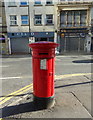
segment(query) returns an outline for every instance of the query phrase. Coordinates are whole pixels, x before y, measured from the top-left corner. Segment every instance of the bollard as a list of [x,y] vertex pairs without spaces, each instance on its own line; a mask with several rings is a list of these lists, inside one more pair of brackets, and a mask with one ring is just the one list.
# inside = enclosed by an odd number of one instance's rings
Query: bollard
[[40,108],[40,109],[44,109],[49,108],[53,106],[54,106],[55,101],[54,94],[54,83],[55,67],[55,49],[58,45],[57,43],[51,42],[46,42],[42,41],[44,42],[37,42],[29,44],[29,47],[33,48],[32,49],[32,58],[33,74],[33,100],[36,106]]

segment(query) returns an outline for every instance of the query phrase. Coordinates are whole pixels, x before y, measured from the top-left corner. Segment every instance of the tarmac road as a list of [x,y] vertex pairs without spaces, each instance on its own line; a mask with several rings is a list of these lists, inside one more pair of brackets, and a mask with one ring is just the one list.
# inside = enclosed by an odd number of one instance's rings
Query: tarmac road
[[[21,89],[24,89],[24,92],[17,94],[20,96],[18,96],[14,99],[11,99],[5,103],[3,107],[13,103],[13,104],[17,101],[18,103],[18,99],[19,97],[23,99],[23,96],[27,94],[28,94],[28,90],[29,91],[29,95],[31,95],[31,87],[30,90],[28,86],[25,91],[24,87],[27,86],[32,83],[32,70],[31,59],[32,59],[30,55],[28,57],[27,55],[23,56],[24,55],[18,56],[20,55],[16,56],[10,56],[2,59],[2,75],[0,79],[2,79],[2,97],[9,94]],[[68,56],[57,56],[56,59],[56,77],[62,78],[65,75],[70,74],[70,75],[74,74],[76,76],[79,72],[79,75],[83,73],[87,75],[90,75],[86,73],[91,73],[91,68],[92,64],[91,55],[78,55],[70,56],[66,55]],[[59,81],[58,85],[60,83]],[[87,79],[87,76],[86,77]]]
[[[30,55],[12,55],[14,56],[5,57],[7,58],[2,58],[2,65],[0,67],[2,67],[2,77],[1,75],[0,79],[2,79],[2,95],[6,95],[19,89],[23,87],[32,83],[32,66],[31,61],[32,59]],[[56,58],[55,71],[55,75],[73,74],[80,73],[91,73],[91,64],[92,64],[90,60],[91,60],[91,55],[75,55],[73,56],[57,56]]]

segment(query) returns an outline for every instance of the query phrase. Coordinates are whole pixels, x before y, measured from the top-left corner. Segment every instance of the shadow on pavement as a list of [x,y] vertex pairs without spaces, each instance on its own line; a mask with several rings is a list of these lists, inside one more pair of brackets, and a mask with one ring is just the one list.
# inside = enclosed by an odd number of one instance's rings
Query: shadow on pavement
[[71,62],[75,63],[93,63],[93,59],[90,59],[86,60],[77,60]]
[[55,88],[59,88],[72,86],[78,85],[89,84],[89,83],[93,83],[93,81],[89,81],[87,82],[77,83],[64,85],[60,86],[56,86]]
[[[8,106],[7,106],[1,109],[0,112],[2,112],[2,118],[8,117],[12,117],[11,118],[15,115],[16,115],[29,112],[33,112],[42,110],[42,108],[40,108],[37,106],[35,106],[35,104],[32,100],[31,102],[19,104],[20,105]],[[55,88],[69,87],[70,86],[81,85],[86,84],[93,83],[93,81],[89,81],[87,82],[77,83],[64,85],[60,86],[56,86]]]
[[40,110],[41,109],[37,108],[36,107],[34,104],[34,102],[28,102],[30,103],[25,103],[18,105],[5,107],[1,109],[3,110],[1,110],[0,111],[2,111],[2,118],[3,118],[15,115],[23,113],[31,112]]
[[31,57],[31,54],[16,54],[18,55],[13,54],[11,55],[4,55],[0,56],[0,58],[22,58]]

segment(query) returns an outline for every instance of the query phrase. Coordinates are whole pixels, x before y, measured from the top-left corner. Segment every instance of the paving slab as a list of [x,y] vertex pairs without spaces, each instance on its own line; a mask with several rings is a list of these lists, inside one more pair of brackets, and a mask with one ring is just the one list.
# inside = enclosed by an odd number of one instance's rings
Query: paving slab
[[[90,114],[91,108],[90,110],[91,103],[90,86],[88,85],[80,85],[75,88],[73,92],[72,86],[67,89],[71,89],[72,90],[64,91],[64,88],[59,88],[55,89],[55,103],[54,107],[48,109],[42,110],[37,109],[34,104],[33,101],[33,96],[32,94],[24,96],[24,98],[19,101],[18,102],[18,103],[11,104],[11,105],[4,108],[3,109],[3,117],[8,118],[92,118],[91,113]],[[86,88],[85,90],[83,89]]]
[[[63,95],[61,91],[60,93],[56,94],[56,101],[54,107],[44,110],[39,110],[35,109],[35,107],[32,101],[30,100],[32,99],[27,100],[26,98],[26,101],[24,100],[21,101],[18,105],[10,106],[3,111],[3,116],[5,111],[6,112],[7,110],[8,114],[5,115],[6,118],[91,118],[91,115],[89,113],[78,100],[72,93],[63,93]],[[9,114],[9,111],[11,112],[12,110],[12,113]]]
[[91,103],[92,105],[91,100],[91,90],[87,90],[87,89],[83,91],[75,91],[74,90],[73,95],[77,96],[76,97],[79,101],[91,115]]
[[[72,77],[56,80],[55,81],[55,103],[54,107],[47,109],[42,110],[37,108],[33,102],[33,95],[31,94],[25,94],[21,99],[16,102],[16,101],[13,103],[3,108],[2,111],[3,118],[92,118],[91,113],[91,82],[90,77],[83,76],[79,76],[77,77]],[[32,91],[28,91],[28,93],[30,92]]]

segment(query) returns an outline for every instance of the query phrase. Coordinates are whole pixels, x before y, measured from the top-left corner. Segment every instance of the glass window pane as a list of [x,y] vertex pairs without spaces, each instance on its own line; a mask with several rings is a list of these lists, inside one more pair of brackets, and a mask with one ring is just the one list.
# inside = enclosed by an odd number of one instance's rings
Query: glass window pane
[[28,23],[28,21],[22,21],[22,25],[23,24],[27,25]]
[[10,25],[17,25],[17,21],[10,21]]
[[35,15],[35,24],[41,24],[42,22],[42,16],[40,15]]
[[16,16],[10,16],[10,20],[17,20]]
[[80,25],[82,26],[86,26],[87,15],[87,11],[81,11],[80,16]]
[[24,26],[24,24],[27,25],[28,23],[28,16],[21,16],[21,22]]
[[2,17],[0,17],[0,24],[2,24]]
[[67,25],[68,27],[72,27],[72,21],[73,15],[72,11],[68,11],[67,16]]
[[62,27],[66,27],[66,19],[67,21],[66,12],[64,11],[62,12],[61,13],[61,19],[60,17],[61,21],[61,25]]
[[53,24],[53,15],[46,15],[46,24]]
[[19,4],[23,5],[27,5],[27,4],[26,0],[25,2],[22,2]]
[[21,16],[21,19],[24,20],[28,20],[28,16]]
[[79,11],[75,11],[74,14],[74,24],[75,22],[74,26],[79,26],[80,20],[80,12]]
[[35,4],[41,4],[41,1],[39,0],[35,0]]
[[52,4],[52,0],[47,0],[46,3],[47,4]]
[[15,6],[16,4],[16,0],[9,0],[8,5],[11,6]]

